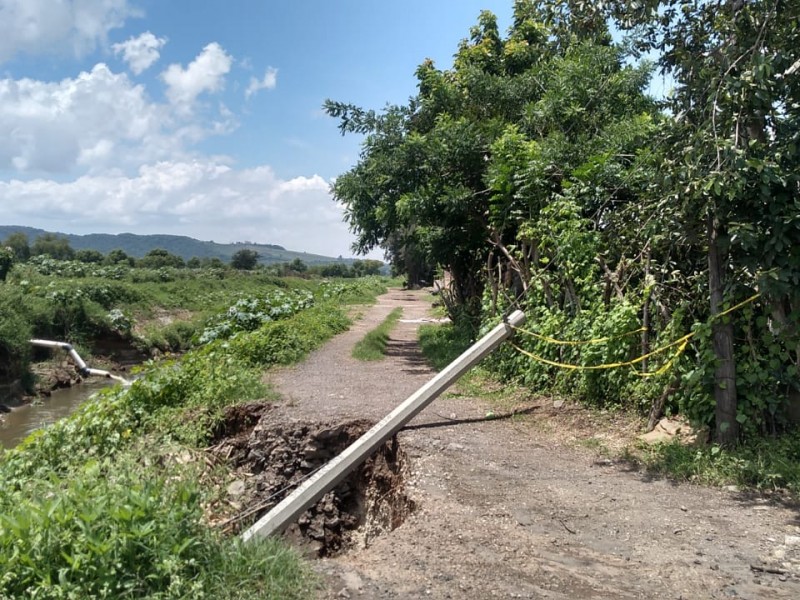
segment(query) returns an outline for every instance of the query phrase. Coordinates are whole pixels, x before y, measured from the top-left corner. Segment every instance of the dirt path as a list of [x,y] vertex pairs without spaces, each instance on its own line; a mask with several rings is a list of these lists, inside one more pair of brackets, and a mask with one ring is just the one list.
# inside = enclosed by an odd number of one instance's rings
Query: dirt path
[[[591,450],[566,446],[534,425],[541,413],[518,419],[484,421],[487,406],[476,399],[450,397],[437,400],[398,435],[400,444],[409,457],[411,472],[409,487],[417,508],[400,527],[373,540],[369,546],[314,563],[327,584],[323,598],[800,598],[800,513],[797,509],[730,491],[679,485],[630,469],[626,463],[602,460]],[[415,346],[417,323],[401,323],[392,335],[389,358],[377,363],[360,363],[349,356],[353,344],[385,317],[394,306],[403,306],[403,320],[425,317],[428,305],[423,292],[391,291],[350,330],[332,341],[301,365],[274,373],[271,379],[288,402],[281,408],[296,417],[314,419],[381,418],[433,375]]]

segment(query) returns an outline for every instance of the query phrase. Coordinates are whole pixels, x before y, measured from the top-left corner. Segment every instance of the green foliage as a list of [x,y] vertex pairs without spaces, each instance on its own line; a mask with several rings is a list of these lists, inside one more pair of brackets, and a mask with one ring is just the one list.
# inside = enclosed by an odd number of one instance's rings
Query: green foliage
[[390,333],[396,325],[402,314],[402,308],[398,307],[391,311],[387,317],[374,329],[366,333],[364,337],[356,343],[352,351],[352,356],[358,360],[367,361],[381,360],[385,357]]
[[317,297],[323,300],[332,300],[342,304],[366,304],[374,302],[376,296],[386,292],[387,279],[373,276],[369,276],[353,281],[342,282],[340,281],[326,280],[320,283],[317,292]]
[[328,303],[306,309],[289,320],[269,322],[256,331],[245,336],[237,336],[230,340],[228,346],[233,354],[252,366],[268,366],[276,364],[286,364],[298,361],[314,348],[337,333],[346,330],[350,321],[339,306]]
[[17,232],[13,233],[10,233],[0,245],[1,246],[11,248],[14,254],[15,260],[19,262],[27,261],[31,253],[27,235],[21,232]]
[[800,434],[795,432],[778,438],[753,438],[735,449],[724,449],[717,445],[701,448],[695,448],[676,443],[644,447],[639,450],[635,459],[642,462],[649,469],[678,479],[713,485],[735,485],[762,490],[787,489],[794,494],[800,493]]
[[145,467],[126,455],[112,463],[91,461],[64,479],[53,477],[31,482],[22,490],[5,495],[0,516],[0,593],[3,597],[70,598],[246,598],[303,597],[310,580],[295,555],[274,542],[244,547],[239,542],[224,539],[203,524],[202,493],[190,468],[173,465],[171,474]]
[[96,250],[88,249],[84,249],[82,250],[78,250],[75,254],[75,259],[80,262],[89,263],[102,263],[105,258],[102,253]]
[[15,256],[13,250],[9,247],[0,246],[0,282],[6,281],[5,280],[9,271],[10,271],[15,260]]
[[0,380],[12,380],[20,378],[24,375],[30,355],[30,345],[28,341],[32,336],[31,324],[18,311],[21,298],[19,294],[9,293],[9,286],[1,286],[0,291]]
[[255,250],[249,249],[242,249],[235,252],[231,258],[231,262],[230,263],[233,268],[243,270],[252,270],[258,264],[259,254]]
[[454,324],[436,325],[422,325],[419,329],[419,340],[422,353],[433,368],[437,370],[441,370],[452,362],[470,346],[474,340],[474,330],[468,320],[461,320]]
[[67,238],[56,234],[46,233],[35,239],[30,249],[32,255],[46,255],[54,259],[61,260],[71,260],[75,253]]
[[314,297],[312,293],[306,290],[292,290],[287,292],[282,290],[274,290],[259,298],[248,298],[240,299],[224,313],[217,316],[210,320],[205,329],[198,339],[198,343],[204,344],[217,339],[227,339],[242,331],[252,331],[269,322],[287,318],[313,305]]
[[166,267],[179,268],[183,268],[185,264],[184,260],[179,256],[173,254],[162,248],[157,248],[149,251],[144,257],[136,261],[138,267],[146,269],[160,269]]
[[381,290],[380,281],[361,280],[324,286],[330,297],[282,319],[269,321],[254,331],[240,331],[228,341],[218,340],[189,351],[179,360],[146,363],[131,387],[102,390],[67,418],[32,434],[18,447],[3,454],[0,465],[0,579],[0,597],[74,598],[308,598],[313,581],[294,554],[274,540],[245,546],[235,540],[225,540],[204,523],[203,512],[210,493],[197,485],[198,473],[192,463],[173,458],[207,444],[226,406],[266,395],[261,380],[263,366],[295,360],[350,324],[342,308],[343,299]]

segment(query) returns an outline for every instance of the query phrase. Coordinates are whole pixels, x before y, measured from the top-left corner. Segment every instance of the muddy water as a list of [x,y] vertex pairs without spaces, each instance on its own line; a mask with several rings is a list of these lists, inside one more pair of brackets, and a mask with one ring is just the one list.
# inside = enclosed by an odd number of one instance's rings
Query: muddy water
[[50,398],[45,398],[34,403],[15,408],[9,413],[0,415],[0,445],[6,448],[14,447],[32,432],[42,427],[50,424],[72,413],[80,404],[86,400],[95,392],[110,384],[107,380],[95,380],[68,388],[54,391]]

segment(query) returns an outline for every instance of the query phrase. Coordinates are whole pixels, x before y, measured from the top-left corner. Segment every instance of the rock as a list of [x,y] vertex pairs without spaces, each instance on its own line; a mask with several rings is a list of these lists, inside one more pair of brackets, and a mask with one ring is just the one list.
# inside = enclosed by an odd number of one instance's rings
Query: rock
[[649,444],[663,443],[667,443],[677,439],[682,443],[688,445],[700,445],[705,443],[708,437],[708,429],[705,427],[698,429],[694,429],[687,423],[678,419],[662,418],[652,431],[639,436],[639,439]]
[[645,443],[653,445],[659,443],[665,443],[670,442],[672,438],[664,431],[657,428],[652,431],[645,434],[640,435],[639,439],[645,442]]
[[554,400],[553,403],[553,407],[559,409],[557,408],[561,408],[564,404],[565,403],[564,400],[560,399],[558,400]]
[[240,496],[245,492],[246,486],[245,482],[242,480],[235,480],[228,485],[227,490],[228,495],[232,497],[236,498]]
[[353,572],[347,572],[340,575],[347,589],[357,592],[363,589],[363,582],[359,575]]
[[784,545],[788,547],[800,547],[800,536],[790,535],[786,535],[784,541]]

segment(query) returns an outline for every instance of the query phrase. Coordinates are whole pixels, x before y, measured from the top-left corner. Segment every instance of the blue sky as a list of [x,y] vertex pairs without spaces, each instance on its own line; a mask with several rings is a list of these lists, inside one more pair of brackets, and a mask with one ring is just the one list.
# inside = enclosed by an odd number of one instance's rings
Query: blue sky
[[224,242],[245,241],[280,244],[295,250],[347,256],[352,239],[328,190],[331,180],[351,166],[358,157],[359,137],[341,137],[334,121],[321,112],[326,97],[374,108],[405,101],[415,93],[414,69],[428,56],[445,69],[482,8],[494,11],[504,31],[510,23],[512,0],[405,0],[399,3],[370,0],[0,0],[0,222],[74,233],[170,233]]

